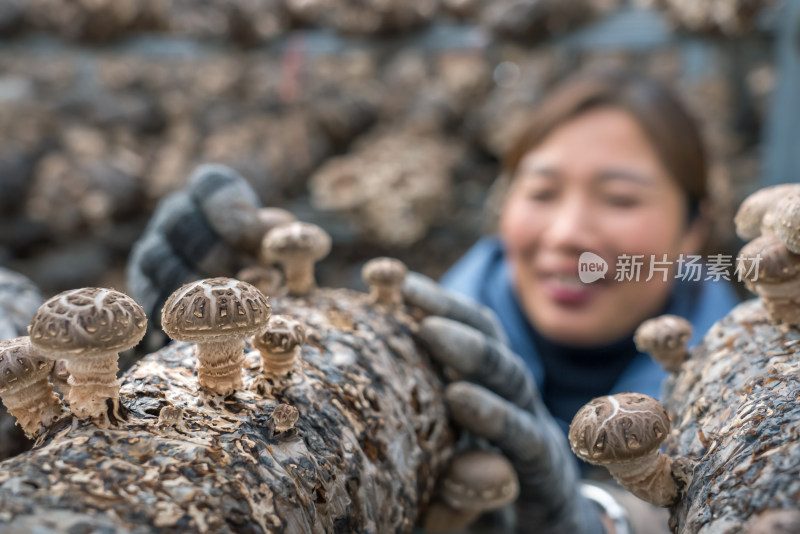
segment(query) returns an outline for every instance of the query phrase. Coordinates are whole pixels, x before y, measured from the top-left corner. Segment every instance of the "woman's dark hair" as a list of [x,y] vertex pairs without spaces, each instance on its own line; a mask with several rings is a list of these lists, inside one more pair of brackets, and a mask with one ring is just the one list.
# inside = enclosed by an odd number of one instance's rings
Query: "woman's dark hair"
[[589,71],[571,77],[553,90],[540,104],[525,128],[503,161],[504,172],[509,177],[513,176],[521,159],[558,127],[588,111],[600,108],[613,108],[628,112],[638,123],[655,149],[663,165],[687,197],[690,219],[698,214],[700,204],[706,199],[708,175],[706,151],[696,123],[687,110],[672,91],[660,83],[633,72],[623,71]]

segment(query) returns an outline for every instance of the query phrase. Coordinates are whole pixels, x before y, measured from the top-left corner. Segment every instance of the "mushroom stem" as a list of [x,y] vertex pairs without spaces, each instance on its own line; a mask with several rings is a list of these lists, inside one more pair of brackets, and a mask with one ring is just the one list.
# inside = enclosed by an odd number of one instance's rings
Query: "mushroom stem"
[[308,294],[316,285],[314,275],[314,261],[309,259],[301,258],[287,258],[283,260],[286,285],[290,295],[301,296]]
[[657,450],[640,458],[626,462],[611,464],[606,466],[614,478],[626,489],[636,496],[656,506],[667,507],[674,503],[679,497],[679,489],[672,474],[672,458]]
[[403,303],[401,288],[401,285],[375,284],[370,287],[370,297],[375,302],[390,306],[396,306]]
[[243,387],[242,378],[242,365],[245,359],[243,351],[245,342],[241,339],[234,339],[224,341],[214,342],[196,343],[196,353],[198,360],[198,382],[201,388],[218,395],[226,396]]
[[118,413],[119,403],[119,382],[117,378],[118,369],[118,353],[114,352],[76,359],[67,359],[66,368],[70,375],[68,382],[70,387],[69,394],[70,410],[79,417],[105,418],[108,410],[106,399],[112,399],[114,406],[114,412]]
[[790,326],[800,326],[800,317],[797,312],[800,307],[800,280],[795,280],[790,282],[770,284],[762,283],[750,283],[751,290],[761,298],[763,305],[771,319],[777,323],[786,324]]
[[48,382],[47,378],[43,378],[32,383],[3,397],[3,401],[9,413],[16,418],[21,428],[29,438],[35,437],[42,428],[50,424],[62,415],[63,411],[61,401]]
[[422,526],[425,532],[435,533],[442,532],[449,532],[466,527],[470,525],[477,520],[481,513],[469,510],[456,509],[444,502],[440,501],[435,501],[428,506],[424,517]]
[[261,352],[262,364],[262,368],[265,375],[280,377],[285,376],[294,369],[296,362],[299,358],[300,350],[300,345],[288,351],[280,352],[273,352],[262,349]]

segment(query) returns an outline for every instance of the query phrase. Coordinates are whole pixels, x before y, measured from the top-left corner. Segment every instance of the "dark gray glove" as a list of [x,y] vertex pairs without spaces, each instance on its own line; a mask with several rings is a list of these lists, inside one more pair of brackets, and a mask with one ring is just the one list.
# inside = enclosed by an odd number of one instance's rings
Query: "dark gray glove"
[[273,208],[263,208],[255,192],[246,180],[233,170],[223,165],[209,164],[201,166],[193,173],[184,189],[174,192],[159,203],[143,234],[134,246],[127,265],[127,281],[129,294],[142,305],[151,321],[156,325],[160,324],[160,308],[171,293],[183,284],[199,279],[216,276],[235,276],[242,267],[256,262],[262,237],[272,226],[295,218],[287,212]]
[[581,496],[578,468],[565,437],[543,403],[530,373],[522,359],[508,348],[496,317],[489,309],[467,298],[444,289],[433,281],[416,273],[408,273],[404,287],[404,298],[407,305],[420,308],[431,315],[422,321],[418,335],[436,360],[459,374],[462,380],[447,385],[446,398],[453,420],[472,435],[487,439],[504,454],[515,468],[519,479],[520,491],[516,506],[518,532],[592,534],[605,532],[595,506]]

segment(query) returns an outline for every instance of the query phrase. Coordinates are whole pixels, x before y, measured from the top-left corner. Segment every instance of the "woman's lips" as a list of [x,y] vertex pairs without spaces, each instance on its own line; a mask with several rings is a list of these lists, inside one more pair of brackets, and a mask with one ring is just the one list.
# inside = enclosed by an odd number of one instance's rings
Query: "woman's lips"
[[547,296],[559,304],[572,306],[584,304],[590,300],[597,291],[599,285],[603,283],[602,279],[590,284],[582,283],[577,275],[569,274],[551,274],[544,275],[541,279],[544,292]]

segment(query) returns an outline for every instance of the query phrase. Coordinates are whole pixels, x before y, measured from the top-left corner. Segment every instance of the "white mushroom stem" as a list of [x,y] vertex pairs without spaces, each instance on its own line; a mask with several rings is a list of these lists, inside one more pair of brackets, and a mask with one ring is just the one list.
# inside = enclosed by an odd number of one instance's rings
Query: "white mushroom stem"
[[62,415],[63,411],[60,399],[54,391],[47,378],[43,378],[19,389],[4,393],[2,400],[9,413],[17,419],[18,423],[28,437],[33,437],[44,427],[50,424]]
[[101,418],[105,420],[108,412],[107,399],[111,399],[113,403],[113,411],[115,415],[119,416],[119,382],[117,378],[118,369],[118,356],[116,352],[91,356],[82,356],[78,358],[68,358],[66,368],[70,375],[68,380],[70,409],[78,418]]
[[306,257],[285,257],[281,261],[284,267],[284,272],[287,289],[291,295],[300,296],[308,294],[316,285],[314,275],[314,269],[315,261]]
[[444,502],[440,501],[435,501],[428,506],[423,522],[422,526],[425,532],[435,533],[438,532],[449,532],[469,526],[478,519],[482,512],[477,510],[466,510],[456,509]]
[[262,369],[264,374],[268,376],[281,377],[288,375],[294,369],[296,362],[299,358],[300,350],[300,344],[289,351],[278,352],[274,352],[263,349],[260,349],[262,361]]
[[777,323],[786,324],[792,326],[800,326],[800,314],[797,313],[800,308],[800,280],[793,280],[793,281],[782,283],[762,283],[757,281],[749,283],[751,290],[761,298],[763,305],[771,319]]
[[201,388],[215,394],[225,396],[230,394],[236,390],[243,388],[242,375],[242,365],[245,359],[243,350],[245,342],[242,338],[215,342],[196,343],[196,353],[198,360],[198,381]]
[[370,295],[374,302],[377,302],[385,305],[394,306],[402,304],[403,300],[401,288],[402,288],[402,281],[397,284],[380,284],[374,283],[370,285]]
[[657,450],[635,460],[605,465],[613,477],[626,489],[636,496],[656,506],[667,507],[674,503],[679,496],[679,489],[672,475],[672,459]]

